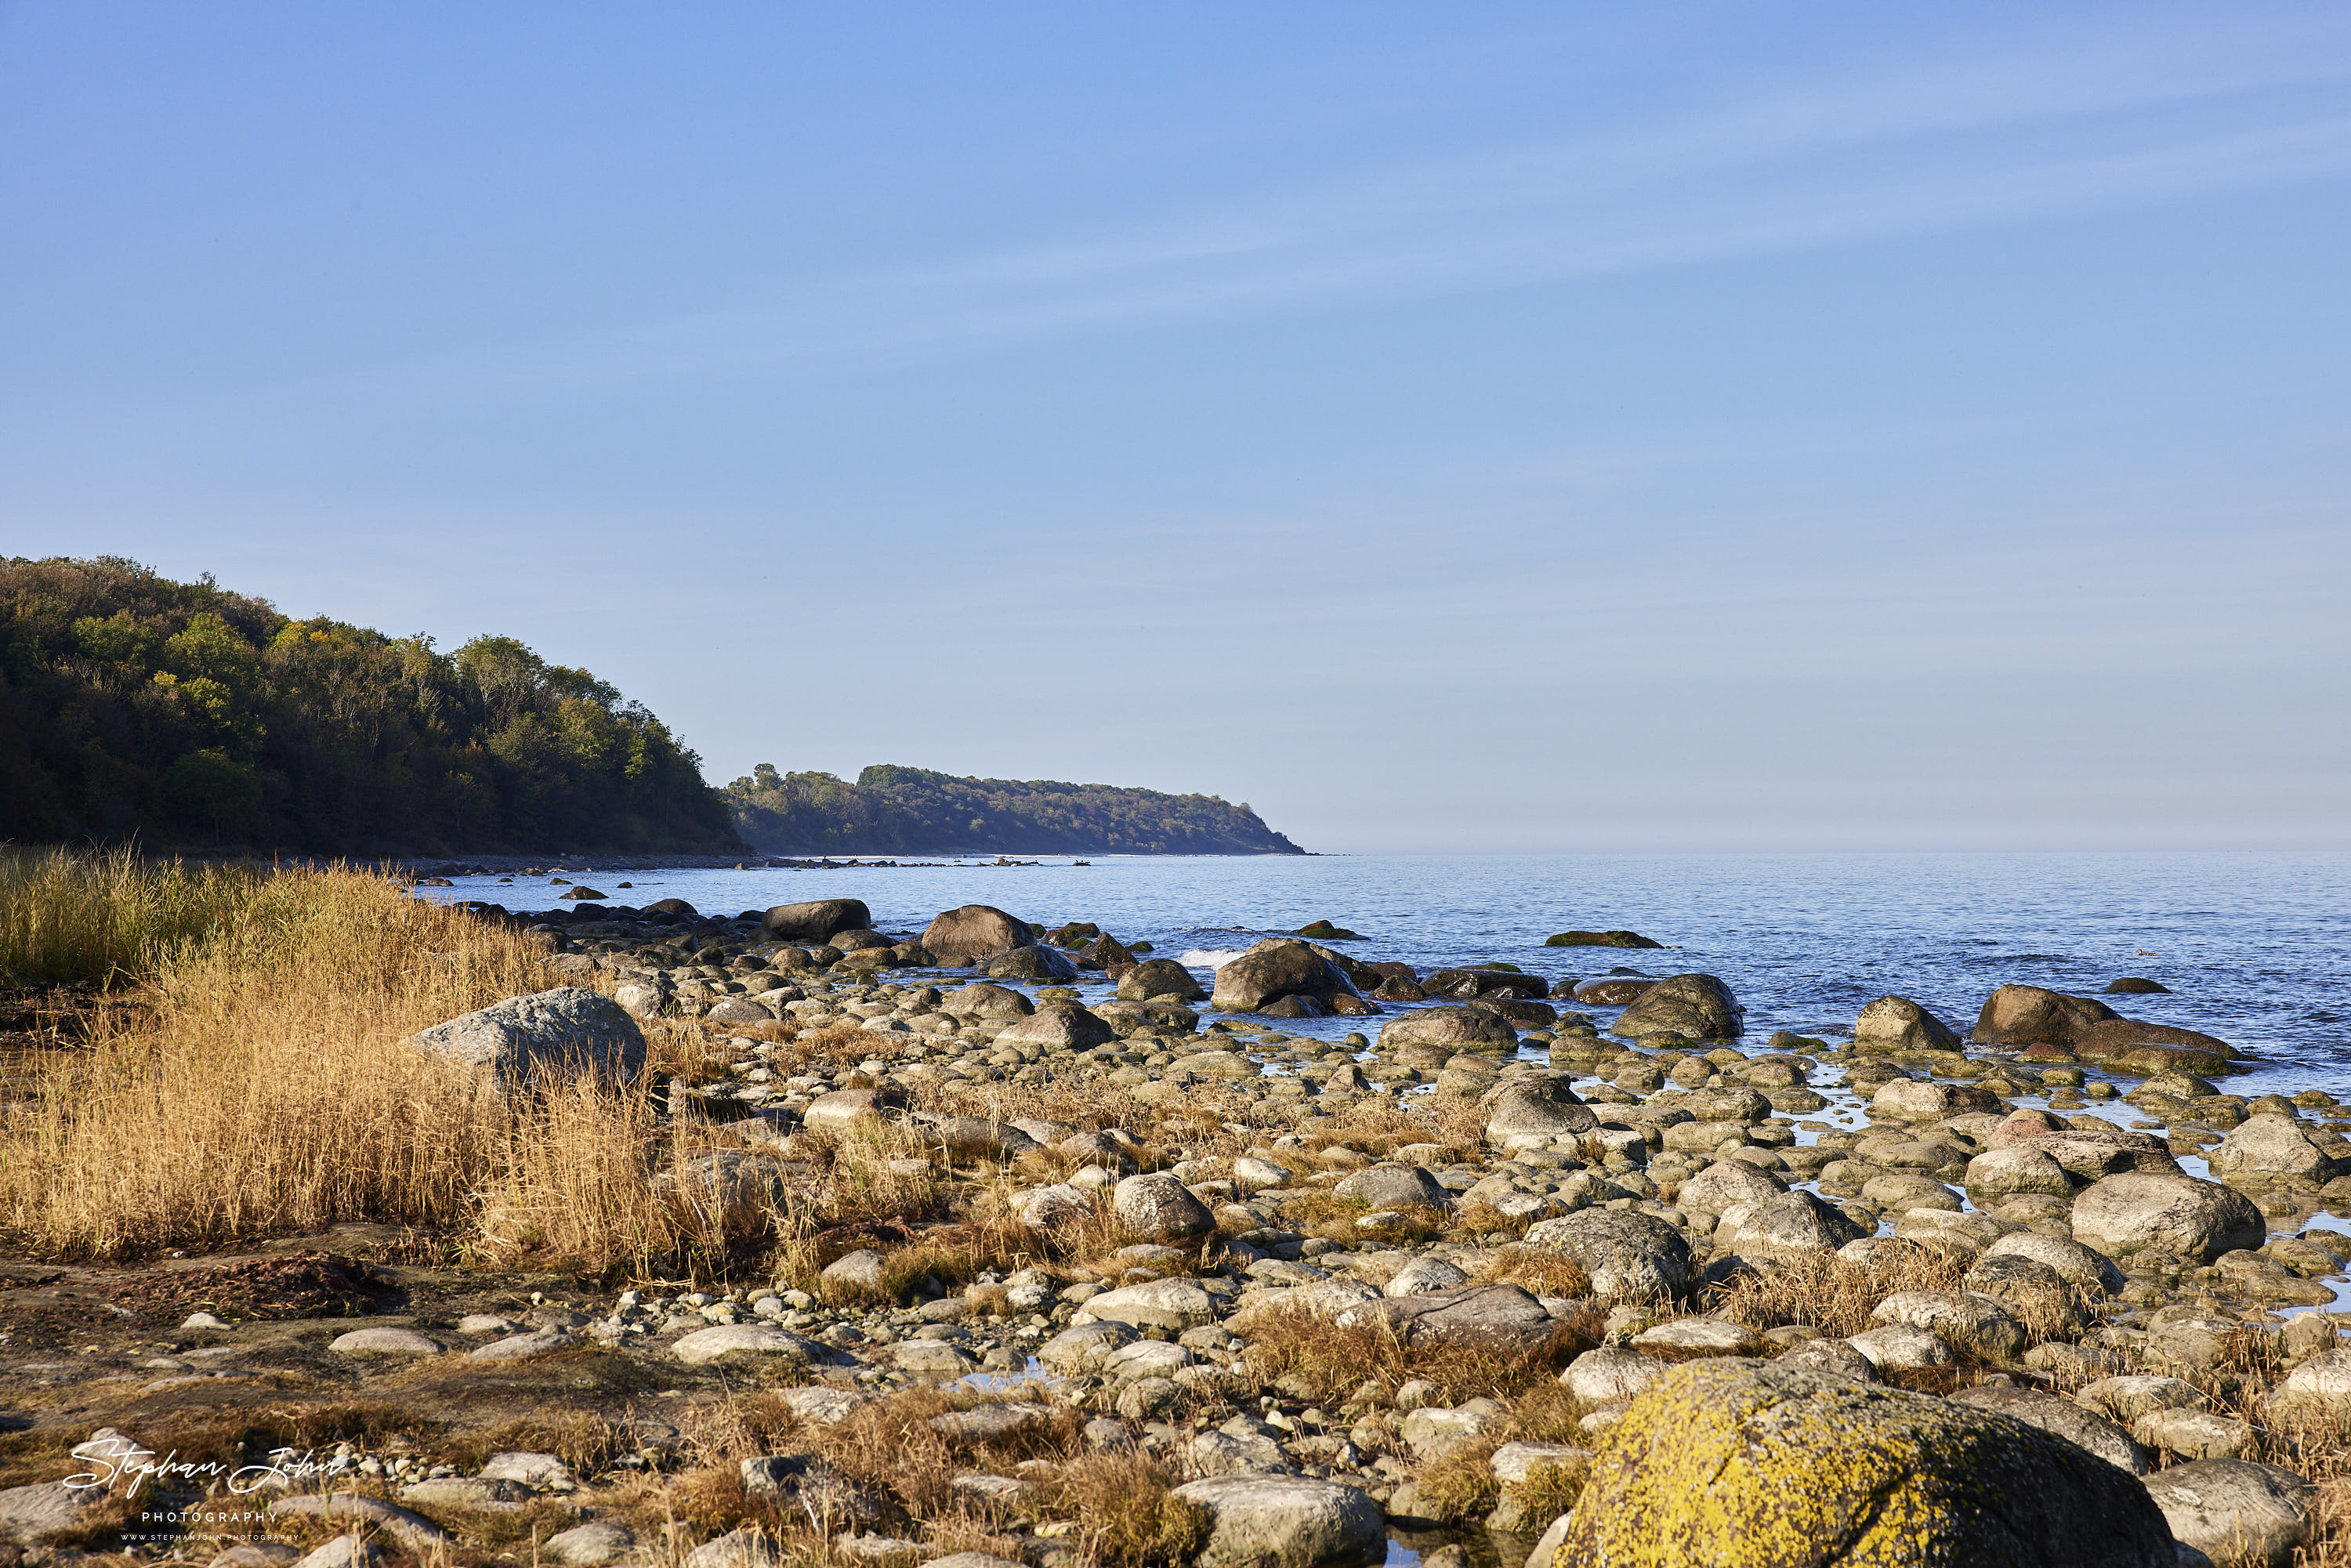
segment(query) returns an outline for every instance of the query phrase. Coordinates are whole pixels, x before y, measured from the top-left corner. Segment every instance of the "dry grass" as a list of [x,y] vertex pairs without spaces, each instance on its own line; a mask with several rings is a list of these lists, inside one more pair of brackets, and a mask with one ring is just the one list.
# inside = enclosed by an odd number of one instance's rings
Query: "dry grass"
[[0,985],[98,984],[110,987],[152,976],[178,949],[223,926],[266,893],[270,879],[251,870],[142,861],[128,850],[99,854],[0,848]]
[[266,877],[115,865],[105,890],[136,913],[142,898],[173,908],[172,889],[192,881],[220,894],[203,906],[210,925],[151,947],[159,967],[139,994],[143,1006],[99,1014],[86,1044],[43,1054],[29,1097],[0,1128],[0,1218],[17,1243],[40,1255],[107,1259],[317,1231],[346,1220],[378,1220],[479,1239],[491,1253],[603,1268],[691,1265],[740,1239],[746,1217],[664,1199],[648,1086],[622,1092],[578,1080],[508,1103],[485,1092],[474,1073],[405,1047],[404,1039],[438,1021],[549,984],[538,945],[525,933],[413,899],[392,880],[347,870],[292,871]]
[[1922,1246],[1903,1249],[1865,1268],[1832,1253],[1804,1254],[1770,1270],[1740,1277],[1719,1290],[1713,1311],[1759,1332],[1792,1323],[1808,1323],[1834,1337],[1849,1336],[1873,1328],[1870,1314],[1887,1296],[1904,1291],[1959,1291],[1967,1268],[1966,1258],[1948,1249]]

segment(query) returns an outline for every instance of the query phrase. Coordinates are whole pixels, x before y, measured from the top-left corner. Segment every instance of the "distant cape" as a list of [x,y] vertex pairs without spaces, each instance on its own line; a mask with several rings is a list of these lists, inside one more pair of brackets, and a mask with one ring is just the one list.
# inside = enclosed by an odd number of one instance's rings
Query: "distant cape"
[[1270,827],[1245,803],[1234,805],[1216,797],[1105,785],[961,778],[926,769],[884,765],[865,768],[853,783],[820,771],[784,773],[763,764],[723,790],[741,838],[762,854],[846,853],[1301,854],[1308,852]]

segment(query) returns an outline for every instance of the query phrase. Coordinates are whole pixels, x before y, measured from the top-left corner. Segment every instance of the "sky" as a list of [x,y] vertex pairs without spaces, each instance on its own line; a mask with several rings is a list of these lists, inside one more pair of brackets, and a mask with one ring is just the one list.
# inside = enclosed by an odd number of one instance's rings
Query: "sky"
[[2351,848],[2351,9],[2335,4],[1081,6],[0,4],[0,555],[110,554],[447,647],[492,631],[594,672],[663,716],[721,783],[761,762],[851,775],[869,762],[1221,793],[1317,852]]

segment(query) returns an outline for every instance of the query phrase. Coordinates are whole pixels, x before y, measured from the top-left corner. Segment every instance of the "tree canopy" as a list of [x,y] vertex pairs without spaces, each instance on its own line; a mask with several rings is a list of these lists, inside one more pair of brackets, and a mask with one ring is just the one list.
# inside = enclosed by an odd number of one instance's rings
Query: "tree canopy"
[[1235,806],[1214,795],[1177,794],[1108,785],[961,778],[919,768],[885,765],[864,768],[853,784],[822,772],[783,773],[765,763],[726,788],[739,831],[758,852],[770,854],[1005,852],[1232,854],[1306,852],[1270,827],[1245,803]]
[[266,601],[200,581],[177,583],[130,560],[114,558],[0,560],[0,837],[22,841],[140,839],[158,847],[273,849],[354,855],[738,851],[724,800],[703,782],[697,758],[651,713],[584,670],[550,664],[515,639],[485,635],[444,654],[424,635],[399,637],[324,618],[289,619]]

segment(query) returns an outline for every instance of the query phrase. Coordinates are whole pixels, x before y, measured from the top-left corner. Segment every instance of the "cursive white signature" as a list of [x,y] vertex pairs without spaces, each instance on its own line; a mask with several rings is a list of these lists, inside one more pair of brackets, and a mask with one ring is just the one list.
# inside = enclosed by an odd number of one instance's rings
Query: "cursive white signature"
[[160,1486],[173,1480],[194,1482],[221,1479],[232,1493],[243,1496],[271,1483],[290,1485],[298,1479],[340,1473],[344,1465],[316,1460],[313,1450],[275,1449],[266,1456],[267,1463],[230,1466],[215,1460],[181,1460],[176,1450],[161,1456],[116,1432],[100,1433],[69,1451],[69,1457],[97,1467],[92,1470],[66,1477],[63,1485],[75,1490],[112,1490],[121,1482],[125,1497],[135,1497],[143,1485]]

